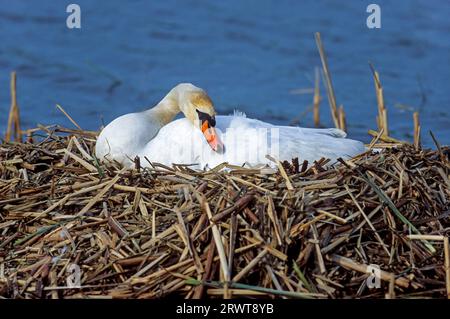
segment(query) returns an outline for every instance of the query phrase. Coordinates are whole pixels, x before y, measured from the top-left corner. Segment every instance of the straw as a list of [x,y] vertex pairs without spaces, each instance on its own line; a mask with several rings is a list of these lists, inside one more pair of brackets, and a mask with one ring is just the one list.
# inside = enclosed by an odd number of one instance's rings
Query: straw
[[416,150],[419,150],[420,146],[420,131],[421,129],[419,121],[419,114],[418,112],[414,112],[413,114],[414,124],[414,148],[415,146]]
[[[277,169],[237,167],[224,163],[209,171],[196,171],[185,165],[167,166],[138,159],[134,169],[125,169],[114,163],[101,163],[95,156],[96,132],[75,129],[69,129],[55,125],[41,125],[27,130],[28,142],[3,143],[0,148],[0,298],[158,298],[169,296],[187,298],[255,298],[371,298],[450,297],[450,255],[447,233],[450,211],[449,148],[441,146],[434,137],[437,151],[420,147],[420,143],[408,143],[387,135],[387,120],[382,120],[378,131],[369,131],[374,138],[370,144],[370,150],[354,158],[332,163],[325,158],[309,164],[300,158],[285,161],[273,160]],[[374,264],[380,268],[383,285],[378,289],[365,289],[369,266]],[[67,287],[67,279],[73,266],[79,265],[81,274],[79,288]],[[19,123],[15,105],[10,111],[11,123]],[[339,128],[345,126],[343,107],[339,109]],[[10,138],[15,137],[11,125]]]
[[378,72],[374,68],[373,64],[369,63],[373,76],[375,85],[376,94],[378,111],[377,122],[379,131],[383,130],[383,136],[387,137],[389,134],[388,124],[387,117],[387,110],[385,106],[383,91],[383,88],[381,84],[380,79]]
[[328,64],[320,34],[319,32],[316,32],[315,35],[316,44],[318,48],[322,64],[322,68],[324,77],[325,85],[330,106],[330,109],[333,121],[336,128],[341,128],[340,125],[338,110],[335,95],[333,86],[329,69]]
[[14,140],[18,141],[22,141],[22,132],[20,126],[20,120],[19,107],[17,102],[16,79],[17,79],[16,72],[12,72],[11,75],[10,85],[11,99],[11,105],[8,118],[7,129],[5,136],[5,141],[7,142],[11,141],[11,137],[14,136]]
[[313,112],[314,126],[319,128],[320,124],[320,113],[319,111],[321,98],[320,95],[320,73],[319,68],[315,67],[315,82],[313,100]]
[[[183,166],[165,167],[158,165],[137,170],[120,170],[111,163],[97,163],[104,173],[101,178],[98,168],[92,170],[95,140],[83,132],[58,133],[55,128],[42,127],[43,131],[33,130],[34,134],[52,136],[37,144],[3,144],[0,150],[0,210],[0,263],[6,280],[0,279],[0,295],[6,297],[39,298],[64,298],[93,295],[105,298],[154,298],[171,295],[192,298],[275,296],[285,298],[331,298],[352,297],[399,298],[420,292],[425,296],[447,298],[448,270],[437,266],[426,272],[419,272],[411,267],[409,255],[413,255],[416,264],[425,263],[433,256],[430,242],[445,237],[445,233],[436,233],[436,222],[445,225],[450,187],[446,173],[449,161],[437,151],[425,150],[416,151],[413,145],[405,143],[398,147],[364,155],[334,167],[324,167],[321,160],[312,166],[301,168],[297,161],[280,163],[280,169],[268,175],[262,175],[260,170],[237,168],[220,171],[198,172]],[[382,278],[387,284],[386,289],[357,291],[353,284],[364,285],[369,264],[377,264],[385,272]],[[66,289],[67,267],[73,263],[82,265],[82,283],[79,289]],[[53,258],[52,270],[46,274],[48,255]],[[426,284],[440,279],[442,291],[436,294],[436,284]],[[199,286],[186,284],[186,278],[197,278]],[[14,284],[20,288],[13,296]]]

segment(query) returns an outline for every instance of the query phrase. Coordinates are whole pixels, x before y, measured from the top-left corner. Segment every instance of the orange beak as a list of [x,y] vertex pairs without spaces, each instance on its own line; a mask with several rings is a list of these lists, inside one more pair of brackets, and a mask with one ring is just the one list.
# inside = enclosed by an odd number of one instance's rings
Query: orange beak
[[214,151],[219,153],[223,153],[224,149],[224,146],[216,132],[214,128],[215,127],[210,127],[208,121],[204,121],[201,127],[201,131],[202,131],[207,141],[210,146]]

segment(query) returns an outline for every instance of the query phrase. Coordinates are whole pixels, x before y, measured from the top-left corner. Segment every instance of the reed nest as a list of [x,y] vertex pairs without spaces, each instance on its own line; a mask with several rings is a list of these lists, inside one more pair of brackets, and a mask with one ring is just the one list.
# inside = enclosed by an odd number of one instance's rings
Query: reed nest
[[[222,165],[212,170],[199,172],[181,165],[170,167],[154,164],[149,168],[141,168],[138,161],[134,170],[126,170],[113,163],[101,164],[93,156],[96,133],[57,127],[42,127],[30,134],[28,142],[4,142],[0,148],[0,296],[7,298],[151,298],[174,296],[186,298],[234,297],[269,298],[395,298],[422,297],[445,298],[450,296],[450,268],[448,239],[450,220],[449,149],[427,150],[405,143],[376,152],[369,151],[351,160],[329,167],[321,160],[310,165],[296,161],[278,164],[278,170],[252,169]],[[68,278],[76,278],[75,264],[79,267],[80,281],[75,286],[68,283]],[[368,288],[368,279],[376,283],[380,278],[380,288]],[[41,135],[39,141],[31,142],[31,135]]]

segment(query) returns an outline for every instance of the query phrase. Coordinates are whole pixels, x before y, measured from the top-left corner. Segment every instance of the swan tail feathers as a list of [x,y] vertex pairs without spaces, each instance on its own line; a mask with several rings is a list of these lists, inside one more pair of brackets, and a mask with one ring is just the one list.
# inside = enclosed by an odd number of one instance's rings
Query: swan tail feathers
[[241,117],[246,118],[246,114],[243,112],[235,109],[233,113],[233,116],[237,117]]
[[347,133],[340,129],[335,128],[332,128],[328,129],[322,129],[320,133],[335,137],[342,138],[343,138],[347,137]]

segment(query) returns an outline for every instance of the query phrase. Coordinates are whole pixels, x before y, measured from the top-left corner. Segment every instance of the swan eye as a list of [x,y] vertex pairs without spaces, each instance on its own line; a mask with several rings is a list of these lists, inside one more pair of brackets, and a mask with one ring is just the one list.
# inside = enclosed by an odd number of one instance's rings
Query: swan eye
[[212,127],[215,127],[216,125],[215,117],[213,115],[211,118],[210,116],[210,121],[209,122]]
[[199,119],[201,123],[201,125],[206,121],[209,125],[211,127],[215,127],[216,124],[215,117],[208,114],[200,111],[197,109],[196,109],[198,116]]

